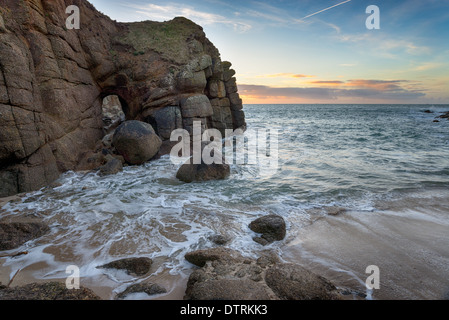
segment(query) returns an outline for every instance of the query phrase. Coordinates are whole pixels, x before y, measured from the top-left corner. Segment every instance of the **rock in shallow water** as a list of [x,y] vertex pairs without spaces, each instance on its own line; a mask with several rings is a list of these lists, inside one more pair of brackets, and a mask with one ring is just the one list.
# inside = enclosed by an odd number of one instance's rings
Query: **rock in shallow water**
[[159,151],[163,141],[159,138],[150,124],[139,121],[133,120],[131,121],[127,121],[120,125],[115,131],[113,138],[113,144],[116,149],[124,158],[129,164],[136,165],[140,165],[152,159]]
[[20,287],[8,288],[0,290],[0,300],[101,300],[92,290],[82,287],[77,290],[71,290],[67,289],[65,284],[56,282],[49,282],[47,283],[32,283]]
[[191,164],[191,159],[190,159],[180,167],[177,173],[176,178],[184,182],[189,183],[196,181],[222,180],[227,178],[230,174],[230,166],[226,164],[218,164],[214,163],[210,164],[200,163],[202,164]]
[[138,276],[143,276],[149,272],[153,261],[150,258],[142,257],[140,258],[127,258],[114,261],[98,267],[96,268],[113,269],[118,269],[125,270],[129,274],[134,274]]
[[268,215],[257,219],[250,223],[249,228],[253,231],[262,235],[259,237],[254,237],[253,240],[263,245],[271,243],[275,241],[279,241],[284,239],[286,234],[286,226],[285,222],[283,218],[277,215]]
[[9,250],[14,249],[31,240],[40,237],[48,232],[49,232],[50,228],[46,224],[39,222],[13,222],[9,223],[0,223],[0,250]]
[[331,282],[324,278],[315,274],[299,265],[284,263],[272,266],[266,271],[265,280],[267,284],[275,293],[280,298],[286,300],[339,300],[339,295],[335,286]]
[[116,298],[118,299],[122,299],[126,298],[127,295],[134,293],[145,293],[150,296],[153,295],[168,293],[166,289],[157,284],[151,283],[139,283],[130,286],[122,292],[118,294]]

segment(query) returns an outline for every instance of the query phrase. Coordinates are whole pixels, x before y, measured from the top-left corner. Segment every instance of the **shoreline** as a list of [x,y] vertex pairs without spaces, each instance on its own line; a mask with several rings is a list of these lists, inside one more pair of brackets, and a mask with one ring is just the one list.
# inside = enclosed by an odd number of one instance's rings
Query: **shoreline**
[[[449,298],[449,248],[446,244],[449,225],[446,203],[435,203],[435,199],[424,199],[416,199],[415,209],[405,208],[404,204],[409,203],[410,199],[380,204],[381,209],[373,211],[347,211],[341,214],[323,216],[298,230],[281,245],[282,259],[287,262],[298,264],[328,279],[338,287],[350,288],[361,293],[367,293],[368,297],[377,300],[429,300]],[[126,299],[165,300],[183,300],[189,275],[171,275],[168,268],[161,271],[162,261],[156,261],[149,275],[144,277],[142,281],[162,284],[169,293],[155,296],[147,296],[143,294],[133,294]],[[124,290],[116,288],[118,283],[105,274],[80,279],[81,285],[92,290],[103,300],[113,300],[116,294]],[[11,287],[23,285],[34,282],[49,282],[34,275],[49,266],[44,262],[37,261],[21,270],[15,277]],[[378,265],[380,270],[380,289],[370,292],[366,290],[365,279],[370,275],[365,273],[368,265]],[[4,258],[0,258],[0,281],[5,286],[17,270],[4,266]],[[9,201],[20,197],[0,199],[1,208]],[[55,260],[67,261],[68,256],[58,257],[55,251]],[[65,278],[55,278],[51,277],[51,281],[65,282]],[[196,270],[193,265],[191,271]]]

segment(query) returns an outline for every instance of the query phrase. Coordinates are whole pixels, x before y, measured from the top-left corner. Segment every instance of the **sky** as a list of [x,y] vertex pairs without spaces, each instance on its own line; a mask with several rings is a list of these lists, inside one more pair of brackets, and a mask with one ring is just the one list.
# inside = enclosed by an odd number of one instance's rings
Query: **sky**
[[[245,104],[328,103],[449,104],[449,0],[261,0],[257,1],[215,0],[127,0],[88,0],[100,11],[119,22],[130,22],[147,20],[166,21],[178,16],[183,16],[202,26],[207,36],[219,50],[223,61],[230,61],[235,69],[240,94]],[[379,14],[367,9],[371,5],[377,6]],[[367,28],[378,22],[380,29]]]

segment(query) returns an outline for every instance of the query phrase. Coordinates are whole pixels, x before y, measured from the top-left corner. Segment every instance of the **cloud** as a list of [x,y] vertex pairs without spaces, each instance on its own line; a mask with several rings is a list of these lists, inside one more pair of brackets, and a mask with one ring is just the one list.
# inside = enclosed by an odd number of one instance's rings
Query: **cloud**
[[140,5],[126,4],[123,5],[136,9],[136,12],[141,14],[154,21],[165,21],[170,20],[178,16],[183,16],[195,22],[200,25],[205,25],[222,24],[232,26],[235,31],[240,32],[244,32],[248,31],[253,27],[248,23],[239,20],[235,20],[227,18],[221,15],[212,13],[195,10],[194,8],[182,5],[158,5],[149,3],[151,4]]
[[[345,98],[356,98],[361,100],[366,99],[389,100],[412,100],[426,96],[421,90],[407,89],[403,87],[409,82],[405,80],[369,80],[357,79],[359,80],[339,81],[335,80],[327,81],[315,81],[312,83],[326,85],[319,87],[273,87],[261,85],[243,84],[239,86],[239,91],[242,96],[256,97],[260,99],[275,98],[290,98],[319,100],[329,100],[334,101]],[[326,86],[331,85],[332,87]],[[332,86],[337,85],[337,87]]]
[[312,75],[296,74],[292,73],[279,73],[275,74],[271,74],[261,75],[257,76],[257,78],[304,78],[314,77],[316,76]]
[[312,81],[308,83],[315,84],[319,84],[334,85],[338,85],[346,83],[344,81],[334,80],[321,80],[317,81]]
[[438,68],[442,66],[442,64],[441,63],[427,62],[413,68],[413,71],[425,71]]

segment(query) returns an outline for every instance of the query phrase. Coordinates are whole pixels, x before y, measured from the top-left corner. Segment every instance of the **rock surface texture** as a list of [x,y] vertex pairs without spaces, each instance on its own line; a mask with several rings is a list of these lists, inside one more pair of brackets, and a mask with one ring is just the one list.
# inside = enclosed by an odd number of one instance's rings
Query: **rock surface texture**
[[344,298],[339,290],[328,280],[298,265],[280,262],[276,256],[268,254],[257,259],[252,259],[241,256],[238,252],[224,248],[213,248],[191,252],[186,255],[186,260],[200,268],[194,271],[189,278],[184,299],[189,300],[340,300]]
[[[57,179],[62,172],[79,168],[80,162],[94,150],[97,143],[105,136],[105,124],[114,126],[114,119],[103,114],[103,98],[112,95],[117,96],[127,120],[136,120],[150,123],[163,142],[168,140],[170,131],[177,128],[191,129],[193,121],[201,121],[203,128],[234,129],[245,126],[245,120],[233,70],[230,63],[221,61],[219,51],[206,37],[201,27],[184,18],[176,18],[167,22],[118,23],[101,14],[87,0],[1,0],[0,8],[0,197],[38,189]],[[80,29],[66,29],[66,9],[71,4],[80,8]]]

